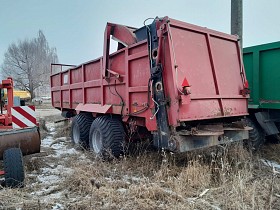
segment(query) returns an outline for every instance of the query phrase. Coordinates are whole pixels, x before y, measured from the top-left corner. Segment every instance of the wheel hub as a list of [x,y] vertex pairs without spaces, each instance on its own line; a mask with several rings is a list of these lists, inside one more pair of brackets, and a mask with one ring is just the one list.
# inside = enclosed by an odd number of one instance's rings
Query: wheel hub
[[92,147],[95,153],[99,154],[100,153],[102,149],[102,144],[103,146],[102,142],[101,133],[97,130],[95,130],[92,136]]
[[75,144],[79,144],[80,140],[80,130],[77,124],[75,124],[73,128],[73,140]]

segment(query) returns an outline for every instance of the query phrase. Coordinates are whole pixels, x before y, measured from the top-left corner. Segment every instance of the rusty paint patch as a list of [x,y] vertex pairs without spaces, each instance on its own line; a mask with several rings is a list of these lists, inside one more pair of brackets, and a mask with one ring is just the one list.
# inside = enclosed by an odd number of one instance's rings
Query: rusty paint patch
[[225,116],[229,116],[232,115],[232,110],[234,109],[230,108],[224,107],[224,114]]

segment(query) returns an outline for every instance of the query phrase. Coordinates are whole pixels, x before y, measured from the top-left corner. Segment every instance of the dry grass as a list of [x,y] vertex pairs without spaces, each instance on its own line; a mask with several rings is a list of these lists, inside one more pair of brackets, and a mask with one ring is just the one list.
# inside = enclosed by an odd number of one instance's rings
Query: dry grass
[[65,137],[65,136],[68,137],[70,136],[71,130],[71,126],[70,121],[63,121],[58,123],[57,122],[57,127],[56,132],[54,136],[54,138]]
[[[188,208],[207,209],[274,209],[280,205],[279,199],[276,195],[280,193],[280,178],[268,168],[260,165],[257,159],[239,145],[233,145],[225,148],[219,148],[214,151],[200,151],[200,155],[193,153],[185,154],[184,158],[175,156],[171,154],[162,153],[158,154],[152,153],[136,157],[126,157],[119,161],[109,162],[103,162],[99,160],[95,160],[90,166],[77,164],[73,163],[72,167],[79,172],[70,176],[65,183],[68,191],[84,197],[90,196],[78,205],[92,205],[94,209],[131,209],[132,205],[134,209],[184,209]],[[92,184],[92,180],[98,183],[98,187]],[[205,190],[209,190],[204,195],[200,196]]]
[[263,157],[268,159],[273,160],[279,163],[280,163],[280,144],[265,144],[262,148],[260,152]]
[[[267,146],[258,154],[253,154],[244,149],[240,144],[229,145],[216,147],[178,155],[166,152],[157,152],[137,149],[137,153],[107,162],[102,161],[89,152],[81,151],[76,154],[56,158],[49,155],[53,152],[50,148],[41,154],[25,158],[26,169],[28,174],[26,181],[26,187],[22,189],[0,189],[0,209],[12,209],[16,207],[24,209],[51,209],[57,203],[63,204],[65,209],[172,209],[279,209],[280,203],[280,175],[269,167],[263,165],[259,158],[270,158],[279,162],[279,145]],[[60,182],[47,185],[38,182],[37,178],[45,168],[54,168],[58,165],[62,165],[66,169],[72,169],[70,173],[63,175]],[[61,125],[56,130],[55,138],[68,135],[69,125]],[[38,195],[31,193],[40,191],[44,188],[44,194]],[[70,142],[64,142],[65,146],[69,148]]]
[[42,118],[39,118],[38,120],[40,132],[41,139],[43,139],[47,136],[49,131],[46,125],[46,120]]

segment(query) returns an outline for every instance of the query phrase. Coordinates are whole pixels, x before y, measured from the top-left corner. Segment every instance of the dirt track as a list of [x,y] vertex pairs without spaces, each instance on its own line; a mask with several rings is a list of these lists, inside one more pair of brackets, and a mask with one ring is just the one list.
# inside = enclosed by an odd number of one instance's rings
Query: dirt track
[[44,117],[52,116],[56,115],[60,115],[61,111],[56,109],[50,108],[46,108],[48,109],[36,109],[36,116],[37,118]]

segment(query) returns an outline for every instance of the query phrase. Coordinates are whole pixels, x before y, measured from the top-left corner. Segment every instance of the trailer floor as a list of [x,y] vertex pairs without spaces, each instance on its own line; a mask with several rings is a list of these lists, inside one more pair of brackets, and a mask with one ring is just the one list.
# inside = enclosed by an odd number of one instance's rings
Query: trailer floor
[[55,124],[54,121],[61,118],[55,111],[50,111],[50,115],[41,114],[45,121],[48,129],[42,142],[42,153],[31,155],[25,157],[26,179],[24,189],[10,189],[4,188],[0,190],[0,209],[129,209],[255,209],[278,209],[280,205],[280,168],[278,168],[280,153],[280,145],[265,145],[261,151],[253,156],[239,145],[235,145],[224,148],[220,147],[176,156],[172,154],[139,149],[140,153],[136,151],[133,155],[124,157],[120,160],[109,162],[103,162],[87,151],[73,149],[68,136],[69,127],[63,123]]

